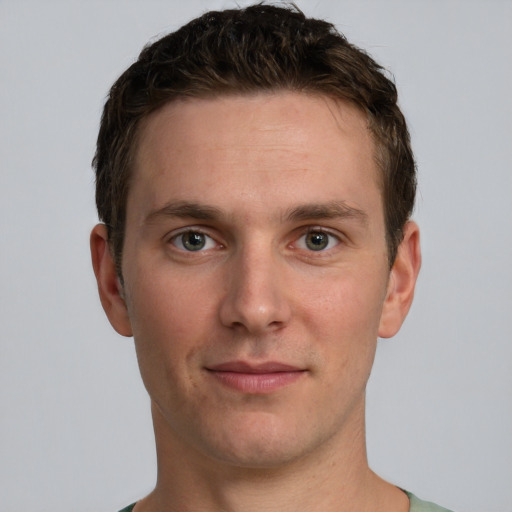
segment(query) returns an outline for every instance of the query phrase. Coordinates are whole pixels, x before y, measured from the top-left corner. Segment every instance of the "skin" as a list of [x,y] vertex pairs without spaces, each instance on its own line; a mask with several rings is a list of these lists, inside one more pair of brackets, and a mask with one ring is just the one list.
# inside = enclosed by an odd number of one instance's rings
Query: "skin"
[[[119,283],[102,224],[95,227],[91,236],[92,257],[102,303],[112,325],[121,335],[134,337],[142,377],[151,399],[158,458],[158,481],[154,492],[136,505],[135,510],[278,511],[409,510],[405,494],[376,476],[367,466],[364,429],[364,394],[375,353],[377,337],[391,337],[398,331],[410,307],[420,263],[419,234],[416,224],[408,221],[394,266],[389,270],[382,200],[372,140],[364,116],[352,105],[322,97],[289,92],[175,101],[151,115],[142,126],[127,208],[127,220],[122,267],[124,286]],[[271,362],[291,366],[284,383],[266,389],[265,378],[242,380],[247,389],[226,384],[225,374],[211,369],[240,361],[253,367]],[[201,250],[191,251],[189,241],[195,241]]]

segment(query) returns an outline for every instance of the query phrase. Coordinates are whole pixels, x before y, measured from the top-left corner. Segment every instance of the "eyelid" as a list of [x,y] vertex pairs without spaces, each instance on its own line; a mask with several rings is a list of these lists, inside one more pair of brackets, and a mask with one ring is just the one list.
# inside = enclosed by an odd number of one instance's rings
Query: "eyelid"
[[[294,236],[293,241],[288,245],[292,248],[307,252],[312,254],[317,253],[319,257],[322,254],[328,253],[344,242],[344,235],[337,230],[317,225],[308,225],[298,229],[298,235]],[[193,226],[188,225],[172,231],[165,236],[165,243],[173,246],[177,251],[188,253],[201,253],[214,248],[203,248],[197,251],[191,251],[176,246],[173,242],[182,235],[188,233],[198,233],[205,236],[215,243],[216,248],[224,248],[225,244],[219,241],[218,237],[212,235],[209,229],[202,226],[193,225]],[[294,247],[299,240],[311,233],[321,233],[325,234],[336,241],[336,244],[332,247],[316,251],[306,248]]]
[[185,226],[185,227],[177,229],[166,235],[165,239],[167,244],[171,245],[180,252],[193,254],[194,252],[198,253],[213,249],[211,248],[202,248],[197,251],[190,251],[183,248],[177,247],[175,243],[172,243],[175,241],[181,236],[188,233],[197,233],[202,235],[214,242],[217,248],[224,246],[205,229],[200,226]]
[[334,249],[338,246],[343,242],[343,236],[339,232],[335,232],[331,229],[321,226],[315,225],[311,225],[301,229],[299,237],[297,237],[293,243],[295,246],[299,240],[312,233],[321,233],[326,235],[331,238],[336,240],[336,244],[332,247],[316,251],[306,248],[300,248],[298,249],[303,250],[309,253],[315,253],[319,254],[326,253]]

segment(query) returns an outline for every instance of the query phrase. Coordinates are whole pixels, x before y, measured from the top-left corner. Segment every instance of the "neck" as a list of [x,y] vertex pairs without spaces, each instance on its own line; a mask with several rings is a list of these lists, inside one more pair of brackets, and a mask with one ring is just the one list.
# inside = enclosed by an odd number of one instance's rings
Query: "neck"
[[318,450],[278,467],[266,468],[247,468],[205,457],[182,442],[169,434],[165,421],[153,406],[153,414],[158,460],[158,475],[157,484],[153,492],[136,506],[135,512],[147,512],[163,510],[171,512],[190,512],[200,510],[204,512],[294,512],[319,512],[385,511],[390,510],[407,512],[408,508],[408,498],[395,487],[383,481],[369,469],[366,454],[363,403],[362,413],[356,428],[347,428],[345,435],[329,440]]

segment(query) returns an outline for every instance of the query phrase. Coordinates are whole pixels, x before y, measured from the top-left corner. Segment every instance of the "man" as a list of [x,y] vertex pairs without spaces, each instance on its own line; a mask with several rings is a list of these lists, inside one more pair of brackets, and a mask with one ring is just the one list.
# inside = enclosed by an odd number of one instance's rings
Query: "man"
[[415,168],[405,121],[398,107],[395,87],[371,58],[347,42],[329,23],[305,18],[299,10],[260,5],[241,10],[208,13],[144,49],[139,58],[113,85],[103,114],[94,164],[97,175],[97,206],[102,223],[92,230],[91,252],[101,300],[111,324],[121,335],[134,337],[141,374],[151,400],[158,460],[158,476],[155,491],[125,511],[254,511],[393,512],[446,510],[425,502],[381,479],[368,468],[364,429],[365,389],[375,354],[377,337],[391,337],[398,331],[411,305],[421,259],[418,227],[410,220],[415,194]]

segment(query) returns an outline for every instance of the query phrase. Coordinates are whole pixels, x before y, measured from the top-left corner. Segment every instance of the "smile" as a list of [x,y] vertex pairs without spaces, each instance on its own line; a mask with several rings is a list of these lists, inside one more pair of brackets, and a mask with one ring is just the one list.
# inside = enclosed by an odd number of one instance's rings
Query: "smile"
[[236,361],[219,364],[212,367],[206,368],[209,373],[222,384],[234,390],[246,393],[261,394],[266,394],[271,393],[296,381],[302,377],[307,371],[302,369],[281,363],[271,362],[261,364],[253,365],[244,362]]

